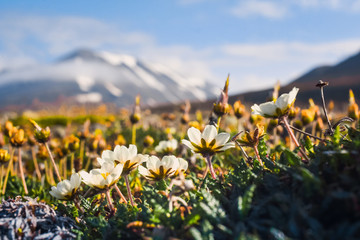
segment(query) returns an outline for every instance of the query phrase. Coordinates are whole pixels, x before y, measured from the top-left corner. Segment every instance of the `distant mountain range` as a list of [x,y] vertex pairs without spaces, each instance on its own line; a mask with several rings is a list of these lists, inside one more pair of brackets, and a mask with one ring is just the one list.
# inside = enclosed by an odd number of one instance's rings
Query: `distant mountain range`
[[[335,108],[342,111],[348,103],[349,95],[349,89],[352,89],[359,104],[360,104],[360,52],[333,66],[321,66],[315,68],[295,79],[285,86],[281,86],[280,93],[288,92],[295,86],[299,88],[300,90],[297,96],[296,103],[297,106],[307,107],[309,98],[312,98],[317,104],[321,104],[321,99],[320,90],[315,85],[321,80],[329,82],[328,86],[324,88],[325,97],[327,104],[331,100],[335,101]],[[255,103],[263,103],[271,96],[273,89],[269,88],[264,90],[254,91],[233,95],[229,97],[229,103],[233,103],[238,100],[240,100],[244,103],[249,106]],[[192,102],[192,110],[199,109],[210,110],[216,98],[203,102]],[[170,111],[175,106],[169,105],[165,105],[158,108],[154,108],[153,111]],[[231,80],[230,82],[230,89],[231,87]]]
[[141,94],[141,102],[145,105],[151,106],[161,103],[178,103],[187,99],[201,101],[214,97],[218,94],[219,90],[204,79],[190,78],[180,74],[163,65],[141,61],[131,56],[114,54],[106,52],[98,52],[85,49],[81,49],[73,52],[51,64],[34,66],[11,70],[3,70],[0,74],[0,108],[15,106],[19,108],[34,107],[40,103],[60,104],[64,103],[114,103],[121,107],[132,105],[137,94]]
[[[325,97],[327,101],[333,100],[338,104],[338,108],[347,103],[349,98],[349,89],[353,90],[356,98],[360,101],[360,52],[348,58],[333,66],[321,66],[315,68],[295,79],[288,84],[281,87],[280,91],[281,93],[288,92],[295,86],[299,88],[300,90],[297,97],[296,104],[306,106],[308,105],[308,99],[311,98],[317,103],[321,103],[321,97],[319,88],[315,87],[319,80],[329,82],[328,86],[324,88]],[[247,103],[262,103],[268,98],[272,91],[272,89],[266,89],[266,90],[250,92],[236,95],[230,97],[231,102],[235,101],[239,99]]]

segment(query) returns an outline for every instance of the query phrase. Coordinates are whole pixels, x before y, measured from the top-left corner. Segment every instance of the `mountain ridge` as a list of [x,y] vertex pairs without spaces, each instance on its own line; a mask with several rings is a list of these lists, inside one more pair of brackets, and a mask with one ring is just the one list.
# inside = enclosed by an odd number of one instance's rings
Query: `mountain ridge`
[[[36,99],[42,102],[51,102],[58,97],[62,93],[71,102],[83,103],[88,102],[92,103],[101,102],[115,102],[119,107],[124,107],[132,104],[136,95],[140,94],[144,105],[153,105],[161,103],[175,103],[185,101],[186,99],[197,100],[205,100],[208,98],[215,97],[218,90],[210,83],[203,79],[193,79],[183,76],[167,67],[153,63],[144,62],[129,55],[122,55],[105,52],[99,52],[86,49],[79,49],[68,54],[47,65],[39,65],[15,70],[5,71],[0,74],[0,92],[4,93],[0,98],[0,108],[6,105],[19,105],[24,104],[30,107],[31,100]],[[26,85],[26,93],[21,88],[21,83]]]

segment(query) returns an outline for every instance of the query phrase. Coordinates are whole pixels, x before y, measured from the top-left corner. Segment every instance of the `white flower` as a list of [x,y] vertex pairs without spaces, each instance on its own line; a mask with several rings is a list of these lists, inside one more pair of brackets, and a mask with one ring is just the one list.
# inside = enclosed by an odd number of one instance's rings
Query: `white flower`
[[100,169],[92,169],[89,173],[83,170],[79,172],[85,184],[93,188],[101,189],[105,189],[110,187],[117,183],[121,175],[123,169],[123,165],[122,164],[118,164],[116,165],[112,162],[103,162]]
[[79,187],[81,183],[81,178],[79,174],[77,173],[75,173],[71,175],[70,181],[68,180],[64,180],[58,183],[56,187],[54,186],[52,187],[50,192],[49,193],[56,198],[60,200],[67,200],[71,199],[76,192]]
[[147,161],[148,157],[147,155],[137,154],[137,149],[136,145],[129,144],[129,148],[124,147],[126,146],[121,146],[117,145],[114,150],[115,151],[107,150],[103,151],[101,158],[97,159],[100,165],[102,166],[104,162],[111,162],[117,164],[122,164],[123,166],[122,174],[125,175],[129,173],[141,164],[142,162]]
[[217,130],[215,126],[211,125],[207,125],[202,133],[196,128],[192,127],[188,129],[187,133],[190,141],[182,139],[182,143],[192,150],[195,153],[200,153],[205,157],[214,155],[215,153],[224,151],[235,146],[234,142],[226,142],[230,139],[230,134],[225,132],[217,134]]
[[160,141],[158,146],[155,147],[155,151],[159,153],[163,153],[166,154],[174,152],[177,149],[178,145],[178,141],[175,139],[171,139],[173,140],[165,141]]
[[185,159],[181,158],[178,158],[179,164],[179,168],[175,171],[174,175],[178,175],[181,171],[184,172],[188,169],[188,163]]
[[299,90],[298,88],[294,87],[289,93],[283,94],[274,102],[273,101],[260,104],[260,105],[255,104],[251,107],[252,111],[252,114],[259,115],[269,118],[277,118],[286,115],[291,107],[294,103],[297,94]]
[[138,169],[140,174],[149,179],[154,180],[159,180],[164,179],[173,175],[179,169],[180,165],[178,158],[172,155],[168,156],[164,156],[161,160],[158,157],[154,156],[149,157],[149,159],[146,163],[146,168],[140,165]]

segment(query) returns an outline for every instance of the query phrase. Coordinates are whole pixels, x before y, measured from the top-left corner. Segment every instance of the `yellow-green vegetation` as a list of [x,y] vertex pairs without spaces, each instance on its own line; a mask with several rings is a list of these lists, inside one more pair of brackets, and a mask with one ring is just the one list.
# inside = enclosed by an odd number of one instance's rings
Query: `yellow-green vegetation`
[[[18,196],[36,198],[54,208],[58,214],[73,219],[76,227],[72,227],[67,238],[90,239],[258,239],[360,239],[360,133],[356,98],[351,90],[348,112],[335,114],[326,108],[324,93],[325,82],[318,83],[324,106],[318,107],[311,99],[309,109],[296,108],[296,93],[302,90],[295,88],[289,93],[279,95],[274,93],[272,101],[253,106],[252,111],[240,102],[236,102],[232,110],[227,94],[229,83],[229,77],[209,119],[204,118],[202,113],[193,109],[196,114],[191,114],[188,101],[180,113],[176,111],[159,116],[141,111],[138,96],[133,111],[122,111],[118,114],[87,115],[78,117],[48,116],[30,119],[23,117],[7,121],[2,127],[0,157],[1,177],[0,181],[1,197],[6,199]],[[29,232],[36,233],[33,229],[15,229],[12,236],[20,239]],[[4,226],[0,224],[0,234],[8,234]],[[5,213],[0,207],[0,216]]]

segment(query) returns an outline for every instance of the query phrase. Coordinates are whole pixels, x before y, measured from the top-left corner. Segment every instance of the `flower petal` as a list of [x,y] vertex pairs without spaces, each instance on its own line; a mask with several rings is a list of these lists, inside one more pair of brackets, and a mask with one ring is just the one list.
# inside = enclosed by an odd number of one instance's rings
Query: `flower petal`
[[79,187],[81,182],[81,178],[79,174],[77,173],[75,173],[71,175],[70,181],[72,189],[77,188]]
[[228,149],[233,148],[235,147],[235,143],[233,142],[228,142],[230,143],[226,143],[223,147],[218,150],[220,151],[224,151]]
[[129,160],[129,151],[125,146],[121,146],[119,150],[116,153],[116,159],[121,162],[125,162],[125,161]]
[[130,159],[136,156],[137,154],[137,146],[132,144],[130,144],[128,150],[129,154],[128,158],[129,156],[129,160]]
[[217,130],[215,126],[211,125],[207,125],[204,130],[202,134],[201,138],[205,140],[207,144],[208,144],[215,138],[217,134]]
[[140,165],[138,168],[139,173],[143,176],[146,177],[150,175],[150,173],[147,168],[144,167]]
[[160,161],[158,157],[154,156],[150,156],[148,161],[146,163],[147,169],[152,170],[157,169],[157,165],[161,164],[160,163]]
[[195,149],[191,143],[187,140],[183,139],[181,142],[181,143],[193,151],[195,150]]
[[261,112],[260,116],[261,115],[265,117],[275,117],[277,115],[276,111],[277,105],[272,102],[265,102],[267,103],[260,104],[259,107],[261,111]]
[[190,142],[192,142],[196,144],[196,145],[200,145],[201,143],[201,132],[196,128],[192,127],[190,128],[189,128],[187,132]]
[[230,134],[228,133],[223,132],[223,133],[218,134],[215,138],[216,141],[215,146],[216,147],[222,146],[229,140],[230,136]]
[[102,153],[101,158],[105,161],[113,161],[115,156],[113,151],[109,150],[104,150]]

